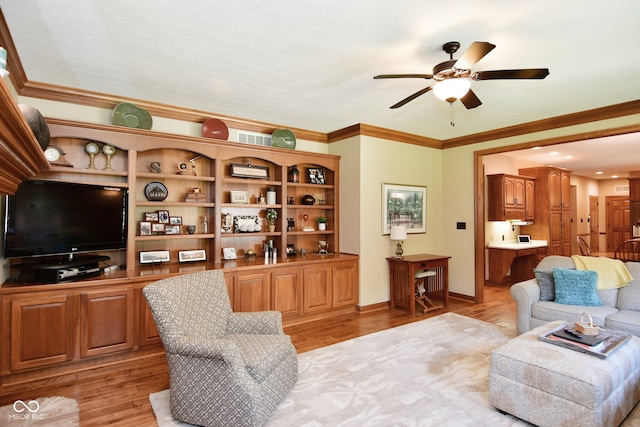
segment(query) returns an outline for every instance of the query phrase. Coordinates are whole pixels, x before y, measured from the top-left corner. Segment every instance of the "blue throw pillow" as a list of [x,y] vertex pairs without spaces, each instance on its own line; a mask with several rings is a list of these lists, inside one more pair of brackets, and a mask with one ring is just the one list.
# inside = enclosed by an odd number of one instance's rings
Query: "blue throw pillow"
[[553,273],[545,271],[534,269],[534,274],[539,286],[540,290],[540,294],[539,301],[555,301],[555,287]]
[[601,306],[602,303],[596,292],[596,288],[598,277],[597,272],[589,270],[578,270],[559,268],[553,268],[553,274],[555,285],[555,302],[563,304],[573,305],[594,306]]

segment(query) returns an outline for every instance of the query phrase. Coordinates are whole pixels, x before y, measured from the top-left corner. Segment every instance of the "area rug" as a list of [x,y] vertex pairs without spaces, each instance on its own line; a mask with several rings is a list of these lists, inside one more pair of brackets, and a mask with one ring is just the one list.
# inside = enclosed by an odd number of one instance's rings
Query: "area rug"
[[[526,422],[495,410],[488,402],[490,352],[515,336],[515,328],[504,328],[452,313],[447,313],[429,319],[368,335],[305,353],[299,355],[299,380],[265,425],[272,427],[304,426],[308,427],[337,426],[529,426]],[[169,390],[149,395],[159,427],[188,426],[173,419],[169,409]],[[638,427],[638,407],[622,425],[626,427]]]
[[79,411],[77,402],[73,399],[64,397],[46,397],[35,399],[16,400],[13,404],[0,407],[0,426],[11,426],[20,427],[33,426],[62,427],[72,427],[79,426]]

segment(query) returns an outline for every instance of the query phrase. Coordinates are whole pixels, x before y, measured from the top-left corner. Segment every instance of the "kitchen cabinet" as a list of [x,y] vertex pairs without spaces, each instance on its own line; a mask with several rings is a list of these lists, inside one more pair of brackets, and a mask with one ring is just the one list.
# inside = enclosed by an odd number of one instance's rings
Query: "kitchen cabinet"
[[535,178],[535,193],[534,224],[522,226],[519,231],[523,234],[530,234],[533,239],[548,241],[549,255],[558,255],[571,256],[571,222],[570,183],[571,171],[560,168],[543,166],[545,167],[525,168],[519,170],[520,175]]
[[533,220],[535,215],[534,211],[535,197],[535,181],[531,178],[520,176],[504,174],[496,174],[487,176],[488,212],[488,221],[495,221],[518,220]]

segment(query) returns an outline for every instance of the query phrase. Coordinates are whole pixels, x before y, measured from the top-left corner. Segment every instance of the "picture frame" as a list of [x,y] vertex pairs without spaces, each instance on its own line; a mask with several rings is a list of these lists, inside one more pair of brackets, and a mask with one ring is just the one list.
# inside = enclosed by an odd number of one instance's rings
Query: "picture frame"
[[165,234],[168,235],[174,235],[181,234],[181,227],[178,225],[166,225],[165,228]]
[[174,225],[181,225],[183,224],[182,217],[180,216],[170,216],[169,219],[169,224]]
[[289,256],[296,256],[297,254],[296,248],[295,248],[294,244],[287,244],[286,251],[286,255]]
[[390,235],[391,225],[405,225],[407,233],[426,233],[427,187],[386,183],[382,183],[382,235]]
[[223,258],[226,260],[233,260],[237,259],[237,256],[236,251],[234,247],[226,247],[224,248],[223,249]]
[[230,174],[232,177],[251,178],[265,179],[269,179],[269,167],[265,166],[257,166],[249,164],[240,164],[230,163]]
[[233,233],[261,232],[261,228],[259,222],[259,217],[256,215],[238,215],[233,217]]
[[166,250],[162,250],[158,251],[141,251],[139,254],[139,258],[140,264],[153,264],[157,263],[170,262],[170,251]]
[[312,184],[324,185],[325,183],[324,169],[322,168],[307,168],[308,172],[309,182]]
[[165,224],[161,223],[153,223],[152,221],[151,226],[152,235],[153,234],[165,234]]
[[247,191],[232,191],[234,190],[230,191],[230,199],[231,203],[246,204],[250,203],[249,202],[248,193]]
[[192,250],[180,251],[178,252],[179,262],[189,262],[202,261],[206,261],[206,250],[202,249]]
[[169,224],[170,219],[170,215],[168,210],[159,210],[157,211],[158,217],[158,222],[164,224]]
[[147,236],[152,235],[152,223],[149,221],[141,221],[139,224],[139,235],[142,236]]
[[159,220],[158,212],[145,212],[144,215],[144,221],[151,222],[158,222]]

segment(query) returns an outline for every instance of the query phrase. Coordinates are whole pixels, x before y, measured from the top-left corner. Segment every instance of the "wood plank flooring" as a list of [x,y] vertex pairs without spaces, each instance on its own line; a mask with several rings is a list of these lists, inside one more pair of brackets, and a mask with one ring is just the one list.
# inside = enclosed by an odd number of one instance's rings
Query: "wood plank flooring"
[[[77,399],[80,409],[80,418],[82,427],[111,425],[124,426],[157,426],[148,398],[150,393],[167,389],[169,382],[164,355],[149,357],[140,362],[114,365],[53,379],[0,388],[0,406],[11,404],[18,399],[26,400],[46,396],[64,396]],[[363,314],[348,314],[329,319],[287,327],[284,331],[290,336],[299,353],[305,352],[328,345],[386,329],[436,316],[445,312],[452,312],[492,323],[515,328],[515,305],[510,296],[508,287],[488,286],[485,290],[485,304],[475,304],[461,299],[451,298],[449,307],[424,314],[419,312],[412,316],[404,309],[386,309]]]

